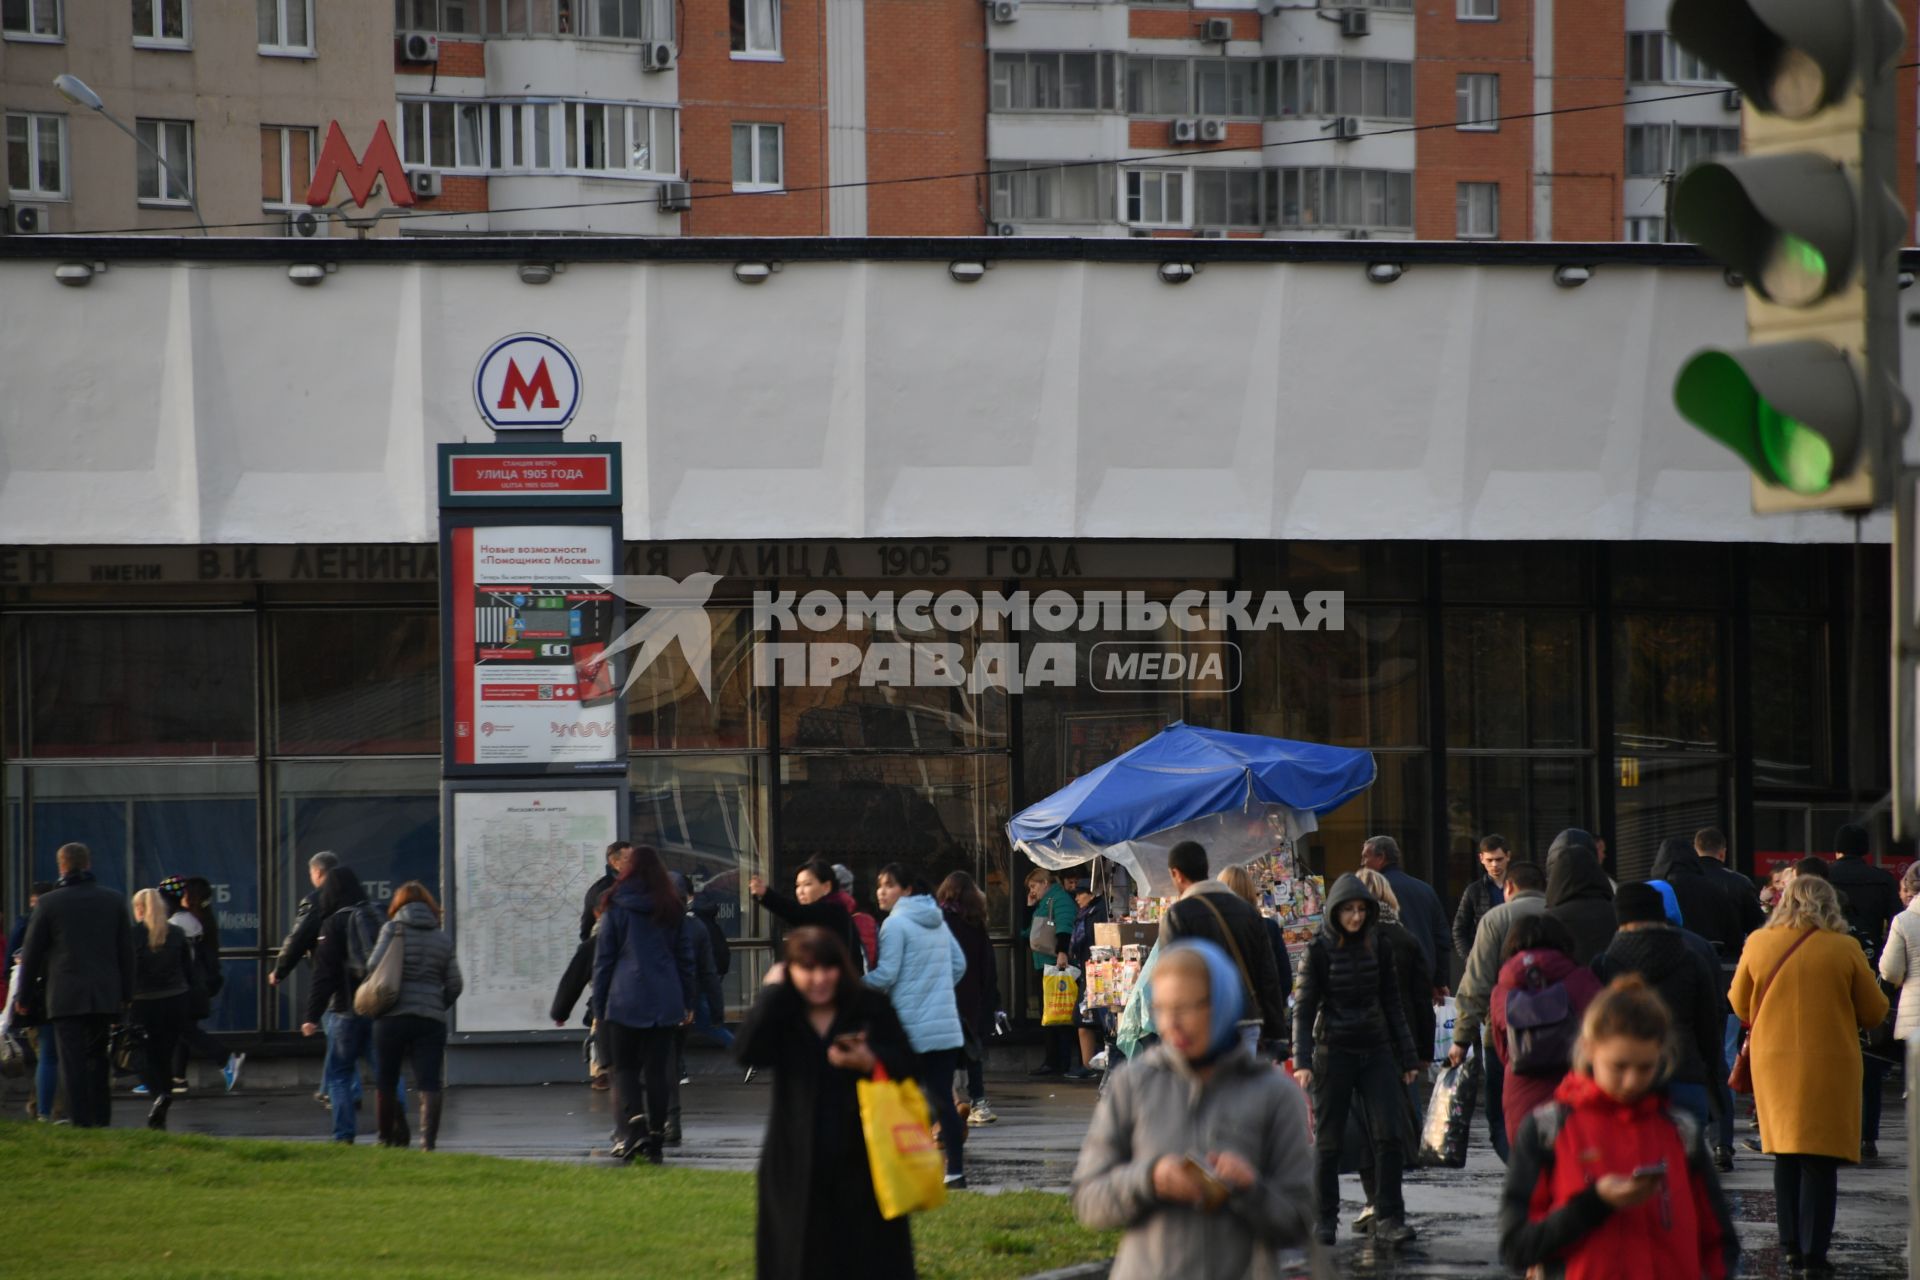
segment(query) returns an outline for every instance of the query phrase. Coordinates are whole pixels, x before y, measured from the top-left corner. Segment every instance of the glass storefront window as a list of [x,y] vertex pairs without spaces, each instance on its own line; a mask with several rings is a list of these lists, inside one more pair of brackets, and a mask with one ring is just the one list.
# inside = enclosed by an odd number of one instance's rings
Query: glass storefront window
[[1834,549],[1826,546],[1798,545],[1770,545],[1748,554],[1748,577],[1751,607],[1758,612],[1823,612],[1828,606],[1828,568],[1834,557]]
[[1417,600],[1425,594],[1425,542],[1386,542],[1286,541],[1242,544],[1241,575],[1247,587],[1258,589],[1285,589],[1297,592],[1317,590],[1344,590],[1350,600]]
[[1610,544],[1613,601],[1625,605],[1711,608],[1727,606],[1731,597],[1731,552],[1727,544],[1684,542],[1624,542]]
[[780,758],[779,845],[769,879],[786,889],[800,864],[814,855],[847,865],[856,875],[855,896],[871,911],[874,879],[881,865],[898,860],[918,869],[935,885],[950,871],[965,870],[988,895],[990,931],[999,935],[1010,929],[1010,851],[1005,832],[1010,802],[1010,760],[1006,754],[923,756],[870,754],[862,755],[788,755]]
[[389,610],[322,610],[275,611],[269,618],[274,653],[274,738],[277,755],[437,754],[440,748],[439,636],[437,614],[431,609]]
[[1566,543],[1463,542],[1444,545],[1440,558],[1442,595],[1450,605],[1471,602],[1540,604],[1545,603],[1579,604],[1588,600],[1590,554],[1584,545]]
[[1725,801],[1729,771],[1727,762],[1681,758],[1635,758],[1632,772],[1623,776],[1615,790],[1615,829],[1609,842],[1609,872],[1621,883],[1649,878],[1662,839],[1673,837],[1690,838],[1699,828],[1713,826],[1727,830]]
[[1832,759],[1827,713],[1829,668],[1828,627],[1823,621],[1807,618],[1755,616],[1751,625],[1754,778],[1757,786],[1791,788],[1822,786],[1831,781]]
[[1242,638],[1246,668],[1245,721],[1248,732],[1335,745],[1379,747],[1417,747],[1425,745],[1424,619],[1419,610],[1386,606],[1347,605],[1344,631],[1265,631]]
[[1378,775],[1375,785],[1334,812],[1319,817],[1319,828],[1302,842],[1312,871],[1324,874],[1329,887],[1338,876],[1358,869],[1360,850],[1366,839],[1377,834],[1391,836],[1399,843],[1407,871],[1442,888],[1433,877],[1427,834],[1429,828],[1430,764],[1426,752],[1376,752]]
[[1457,609],[1446,612],[1444,623],[1445,692],[1448,748],[1515,749],[1582,749],[1588,746],[1586,723],[1586,623],[1583,616],[1567,612]]
[[253,617],[247,614],[146,612],[137,614],[50,614],[25,616],[20,620],[26,731],[25,755],[40,758],[215,756],[254,755],[256,685]]
[[710,670],[711,698],[703,691],[679,643],[670,644],[634,679],[626,694],[631,748],[635,751],[756,748],[765,744],[766,691],[755,686],[753,676],[754,639],[751,607],[727,606],[707,609],[711,631]]
[[745,938],[746,881],[753,873],[765,871],[766,761],[760,756],[684,755],[636,758],[630,764],[631,795],[629,839],[658,848],[667,869],[687,874],[698,904],[717,906],[716,920],[728,938]]
[[1660,751],[1718,752],[1723,744],[1722,651],[1722,621],[1717,616],[1686,614],[1630,614],[1616,617],[1613,628],[1614,739],[1618,753],[1631,756]]
[[1446,761],[1448,784],[1448,882],[1457,892],[1481,872],[1478,862],[1479,839],[1490,834],[1504,835],[1516,857],[1544,865],[1553,837],[1570,825],[1590,829],[1589,779],[1592,765],[1589,757],[1565,756],[1492,757],[1449,754]]

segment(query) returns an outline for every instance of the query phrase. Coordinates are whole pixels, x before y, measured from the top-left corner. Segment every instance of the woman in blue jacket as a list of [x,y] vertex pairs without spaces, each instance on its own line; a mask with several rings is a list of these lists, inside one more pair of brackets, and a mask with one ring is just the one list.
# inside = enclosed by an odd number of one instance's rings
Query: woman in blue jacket
[[876,898],[887,918],[879,930],[879,961],[865,979],[868,986],[888,994],[921,1064],[921,1085],[939,1122],[946,1162],[946,1184],[953,1188],[965,1188],[963,1149],[966,1131],[954,1101],[953,1086],[964,1038],[954,988],[968,968],[964,952],[948,928],[926,880],[899,863],[889,863],[878,872]]
[[[695,1000],[694,954],[691,936],[684,924],[684,908],[655,849],[638,845],[628,868],[607,892],[595,950],[592,1001],[593,1015],[608,1027],[612,1061],[612,1097],[617,1121],[612,1155],[626,1161],[641,1149],[634,1123],[645,1117],[644,1151],[650,1163],[661,1164],[669,1096],[668,1076],[674,1029],[692,1020]],[[643,1074],[645,1103],[640,1109]]]

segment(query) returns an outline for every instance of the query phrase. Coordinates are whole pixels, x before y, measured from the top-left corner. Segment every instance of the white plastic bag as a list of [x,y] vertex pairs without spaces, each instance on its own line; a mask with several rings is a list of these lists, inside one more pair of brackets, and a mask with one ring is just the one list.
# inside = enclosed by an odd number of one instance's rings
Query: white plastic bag
[[1435,1002],[1435,1035],[1432,1055],[1430,1061],[1442,1061],[1446,1059],[1453,1043],[1453,1036],[1457,1018],[1457,1003],[1451,995]]

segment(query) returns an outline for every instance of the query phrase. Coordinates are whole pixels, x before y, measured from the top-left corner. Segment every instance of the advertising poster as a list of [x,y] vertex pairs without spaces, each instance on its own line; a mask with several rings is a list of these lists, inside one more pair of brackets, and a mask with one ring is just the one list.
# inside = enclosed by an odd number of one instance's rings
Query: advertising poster
[[617,572],[614,532],[601,524],[457,527],[451,530],[449,625],[452,633],[452,750],[450,764],[522,768],[616,766],[623,760],[618,685],[604,656],[619,612],[614,595],[585,579]]
[[606,846],[618,836],[619,792],[608,789],[529,791],[457,791],[452,798],[452,847],[453,911],[465,988],[454,1013],[459,1033],[553,1030],[548,1013],[554,990],[577,948],[580,913],[587,889],[603,871]]

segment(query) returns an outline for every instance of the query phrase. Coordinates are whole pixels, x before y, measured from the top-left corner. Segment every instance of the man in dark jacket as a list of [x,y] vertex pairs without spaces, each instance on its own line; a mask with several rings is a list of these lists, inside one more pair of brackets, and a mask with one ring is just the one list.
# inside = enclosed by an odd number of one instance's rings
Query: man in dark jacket
[[317,941],[320,930],[331,910],[324,902],[322,889],[327,873],[340,864],[339,856],[329,851],[322,851],[309,858],[308,867],[312,891],[301,899],[297,906],[293,925],[283,940],[268,976],[269,986],[277,986],[283,982],[312,950]]
[[1672,890],[1680,909],[1684,928],[1704,938],[1718,949],[1717,954],[1737,961],[1744,938],[1735,908],[1707,878],[1701,862],[1690,841],[1678,837],[1663,840],[1652,869],[1654,879],[1663,880]]
[[351,1144],[357,1135],[357,1110],[363,1093],[357,1065],[363,1059],[373,1066],[372,1037],[374,1020],[356,1015],[352,1003],[386,918],[371,904],[355,872],[343,866],[328,871],[323,890],[332,910],[322,925],[312,952],[313,975],[301,1030],[305,1036],[326,1035],[327,1053],[323,1083],[333,1113],[333,1141]]
[[1491,909],[1505,902],[1503,886],[1506,868],[1511,856],[1505,837],[1495,834],[1486,836],[1480,842],[1478,858],[1485,874],[1475,879],[1463,892],[1459,900],[1453,922],[1452,935],[1454,953],[1463,964],[1470,957],[1480,921]]
[[[84,844],[68,843],[56,851],[60,877],[56,888],[39,899],[23,942],[20,963],[22,992],[44,979],[46,1013],[51,1024],[73,1124],[80,1127],[108,1127],[111,1107],[108,1043],[112,1024],[130,1003],[135,991],[135,927],[125,897],[98,885],[91,869],[91,852]],[[28,1011],[22,1004],[15,1009],[24,1016]]]
[[[1168,856],[1169,874],[1179,898],[1162,916],[1160,938],[1163,947],[1179,937],[1204,937],[1216,943],[1235,961],[1247,986],[1247,1018],[1242,1024],[1243,1038],[1265,1040],[1265,1049],[1249,1045],[1277,1061],[1287,1058],[1291,1035],[1287,1012],[1291,974],[1276,960],[1260,912],[1219,881],[1209,877],[1206,849],[1195,841],[1177,843]],[[1259,1022],[1257,1033],[1251,1032],[1254,1021]]]
[[1703,828],[1694,835],[1694,848],[1706,879],[1731,903],[1739,926],[1740,946],[1733,950],[1735,961],[1748,935],[1764,926],[1766,916],[1760,905],[1757,888],[1752,879],[1727,866],[1728,844],[1726,836],[1716,828]]
[[634,847],[630,842],[617,840],[609,844],[605,852],[605,868],[603,874],[593,882],[585,894],[579,929],[579,940],[585,943],[592,934],[601,897],[610,889],[623,872]]
[[1669,1083],[1670,1099],[1696,1116],[1704,1133],[1709,1131],[1709,1071],[1718,1071],[1726,1008],[1717,968],[1704,951],[1690,946],[1683,930],[1669,923],[1660,894],[1649,884],[1621,885],[1613,901],[1619,929],[1605,951],[1592,964],[1602,984],[1629,973],[1638,974],[1662,998],[1673,1018],[1676,1061]]
[[1867,862],[1869,834],[1865,827],[1849,823],[1837,828],[1834,845],[1836,859],[1829,867],[1831,884],[1845,895],[1850,923],[1871,941],[1870,962],[1876,964],[1885,940],[1889,921],[1903,909],[1898,894],[1898,882],[1890,873]]
[[1574,960],[1581,964],[1590,964],[1609,944],[1617,927],[1612,903],[1614,890],[1600,866],[1592,835],[1580,829],[1569,828],[1556,835],[1548,854],[1546,898],[1548,913],[1566,925],[1575,942]]
[[1401,922],[1420,946],[1430,972],[1434,977],[1436,998],[1444,996],[1447,990],[1445,979],[1450,970],[1448,958],[1452,940],[1446,911],[1433,887],[1404,870],[1400,847],[1391,836],[1374,836],[1364,843],[1361,854],[1362,865],[1385,876],[1399,901]]

